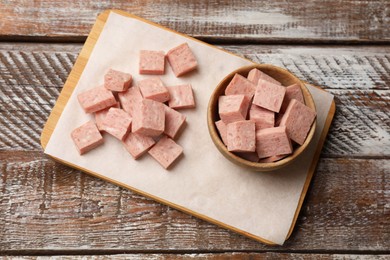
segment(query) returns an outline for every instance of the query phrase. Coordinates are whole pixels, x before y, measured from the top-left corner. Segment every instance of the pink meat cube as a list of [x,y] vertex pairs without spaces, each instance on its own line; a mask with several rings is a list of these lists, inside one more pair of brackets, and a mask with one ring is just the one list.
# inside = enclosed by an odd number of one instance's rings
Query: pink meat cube
[[254,104],[264,108],[278,113],[280,110],[281,105],[285,96],[286,88],[282,86],[274,84],[264,80],[259,80],[259,82],[256,88],[255,97],[254,95],[253,104]]
[[174,141],[168,137],[164,136],[147,152],[166,169],[182,154],[183,150],[183,148]]
[[141,74],[149,74],[160,75],[164,74],[165,70],[165,53],[162,51],[142,50],[140,51],[139,72]]
[[256,131],[256,151],[258,154],[259,158],[263,158],[273,156],[275,155],[288,154],[292,153],[292,145],[290,140],[287,135],[286,127],[283,126],[279,127],[275,127],[263,129]]
[[226,124],[237,121],[245,120],[247,115],[248,109],[250,104],[250,100],[247,96],[243,95],[231,95],[227,96],[220,96],[219,99],[219,115],[222,121]]
[[256,152],[236,152],[235,154],[240,157],[248,161],[254,162],[258,162],[259,160],[259,158]]
[[193,93],[192,88],[190,84],[185,84],[187,85],[183,85],[173,86],[167,87],[170,97],[169,104],[170,107],[175,109],[194,108],[195,106],[194,96]]
[[133,116],[134,112],[134,110],[139,108],[143,98],[139,90],[138,86],[130,87],[127,91],[118,93],[118,97],[120,102],[123,110],[125,110],[129,115]]
[[288,105],[292,99],[295,99],[303,104],[305,104],[305,103],[301,88],[298,84],[292,84],[294,85],[287,86],[285,96],[281,106],[280,113],[284,113],[286,110]]
[[251,121],[236,121],[238,122],[229,123],[227,126],[227,140],[228,142],[227,147],[229,151],[238,152],[252,152],[256,151],[256,137],[255,122]]
[[123,140],[127,135],[130,131],[131,124],[132,120],[131,116],[123,110],[122,109],[114,108],[110,108],[102,124],[102,129],[106,132],[112,135],[118,139]]
[[77,128],[72,131],[71,136],[73,140],[80,155],[84,154],[93,149],[104,143],[103,137],[102,136],[96,126],[94,122],[91,120]]
[[[106,109],[105,109],[98,111],[94,113],[95,115],[95,122],[97,126],[97,128],[101,131],[103,131],[103,122],[109,110],[109,108],[108,108]],[[119,108],[120,108],[120,103],[118,102],[112,107]]]
[[172,49],[168,52],[166,56],[169,63],[176,77],[179,77],[197,68],[198,63],[194,55],[186,42]]
[[186,117],[182,114],[169,107],[164,105],[165,113],[165,126],[164,133],[171,138],[174,139],[182,128],[184,127],[185,123]]
[[256,126],[256,130],[273,127],[275,122],[275,113],[272,111],[263,108],[256,105],[252,104],[249,111],[249,119],[255,122]]
[[137,159],[147,152],[155,143],[155,141],[150,137],[138,134],[133,133],[129,133],[125,139],[123,140],[123,144],[126,150],[131,154],[134,159]]
[[228,85],[225,90],[225,95],[233,95],[242,94],[246,95],[250,98],[252,98],[254,94],[256,89],[256,85],[241,75],[239,74],[235,74],[233,78]]
[[216,122],[215,123],[218,130],[222,140],[226,147],[227,145],[227,125],[221,120],[220,120]]
[[247,79],[253,83],[257,85],[259,80],[261,79],[278,85],[281,85],[281,83],[265,73],[255,68],[256,69],[252,69],[248,74]]
[[143,99],[140,106],[133,115],[133,119],[132,132],[149,136],[157,136],[164,132],[165,126],[165,113],[164,104],[153,100]]
[[99,86],[80,93],[77,97],[80,104],[86,113],[92,113],[112,106],[116,104],[117,101],[111,91],[108,90],[102,86]]
[[258,161],[261,163],[266,163],[275,162],[280,160],[288,156],[288,154],[284,155],[276,155],[264,158]]
[[303,144],[311,127],[311,126],[314,121],[316,116],[316,112],[312,109],[294,99],[290,101],[285,113],[281,119],[280,126],[285,126],[287,130],[288,135],[292,140],[301,145]]
[[149,79],[145,79],[138,82],[138,86],[142,95],[145,99],[149,99],[154,100],[160,102],[165,102],[167,101],[171,98],[167,89],[164,85],[160,78],[147,78]]
[[127,90],[130,86],[132,82],[132,78],[131,74],[126,73],[119,71],[111,69],[109,69],[109,71],[105,74],[104,79],[104,87],[109,90],[113,91],[122,92]]

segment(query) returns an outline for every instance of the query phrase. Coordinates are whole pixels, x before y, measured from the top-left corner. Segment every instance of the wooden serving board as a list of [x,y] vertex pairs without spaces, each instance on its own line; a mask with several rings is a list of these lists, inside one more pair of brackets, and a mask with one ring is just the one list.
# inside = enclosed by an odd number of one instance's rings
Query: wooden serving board
[[[114,12],[124,16],[134,18],[171,32],[173,31],[152,22],[118,10],[108,10],[99,15],[77,59],[71,72],[49,117],[43,129],[41,137],[41,144],[43,148],[46,148],[65,106],[73,92],[87,63],[97,41],[109,16],[110,12]],[[123,183],[105,177],[98,174],[65,161],[54,158],[57,160],[72,167],[125,188],[129,189],[167,205],[180,210],[197,217],[244,235],[261,242],[272,245],[272,242],[260,237],[258,237],[236,228],[198,213],[165,200],[129,186]],[[327,134],[335,112],[335,103],[333,101],[326,120],[325,125],[323,130],[308,173],[306,179],[295,213],[294,218],[286,239],[291,235],[310,183],[313,175]],[[179,34],[190,39],[206,44],[200,41],[185,35]]]

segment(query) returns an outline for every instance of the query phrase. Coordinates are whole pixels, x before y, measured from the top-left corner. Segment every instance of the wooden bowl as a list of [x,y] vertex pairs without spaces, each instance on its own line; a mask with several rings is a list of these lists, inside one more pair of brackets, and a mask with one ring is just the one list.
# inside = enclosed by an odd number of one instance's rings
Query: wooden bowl
[[225,89],[236,73],[246,77],[251,69],[257,68],[282,83],[283,86],[288,86],[296,83],[300,85],[305,101],[306,105],[314,110],[316,110],[314,101],[310,93],[302,81],[301,81],[295,76],[287,70],[272,65],[262,64],[249,65],[251,66],[242,67],[228,74],[217,86],[211,96],[208,106],[208,111],[207,116],[209,133],[214,143],[220,152],[230,161],[238,165],[257,171],[272,171],[284,167],[293,161],[307,148],[313,137],[316,126],[316,119],[313,123],[305,141],[301,146],[294,146],[294,150],[292,154],[276,162],[264,163],[253,162],[244,159],[227,150],[227,148],[222,141],[218,131],[215,125],[216,121],[220,120],[218,112],[218,100],[220,96],[224,94]]

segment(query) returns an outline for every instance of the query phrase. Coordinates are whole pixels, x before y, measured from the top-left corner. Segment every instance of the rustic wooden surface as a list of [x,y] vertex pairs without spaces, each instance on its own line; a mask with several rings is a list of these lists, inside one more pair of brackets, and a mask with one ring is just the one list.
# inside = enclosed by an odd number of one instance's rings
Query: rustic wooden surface
[[[174,259],[189,258],[212,259],[228,258],[303,259],[354,258],[365,259],[389,259],[390,249],[390,34],[389,23],[390,2],[386,1],[272,1],[98,1],[14,1],[0,0],[0,69],[0,255],[18,256],[33,259],[54,256],[73,259],[84,258]],[[131,192],[62,165],[43,155],[39,142],[41,130],[71,69],[97,14],[107,8],[123,9],[183,32],[211,42],[229,44],[218,46],[258,62],[268,63],[287,68],[302,79],[320,86],[335,95],[337,111],[315,174],[292,236],[283,247],[266,246],[180,212]],[[37,43],[37,42],[80,42],[71,44],[55,43]],[[16,43],[12,41],[32,41]],[[317,43],[334,43],[326,45]]]
[[[303,260],[310,259],[345,259],[347,256],[340,254],[312,254],[310,255],[298,253],[218,253],[214,254],[126,254],[104,255],[95,256],[75,255],[70,256],[60,255],[54,257],[60,259],[74,259],[76,260],[81,259],[85,260],[92,259],[124,259],[133,260],[137,259],[156,260],[164,260],[193,259],[210,260],[219,259],[217,260],[226,259],[240,259],[244,260],[261,259],[278,259],[283,260],[290,259],[294,260],[295,259]],[[366,259],[383,260],[388,259],[388,255],[348,255],[348,258],[365,260]],[[36,260],[41,260],[54,258],[49,256],[23,256],[23,259]],[[4,259],[12,259],[12,257],[4,257]]]
[[50,0],[20,1],[0,0],[0,24],[2,28],[0,38],[7,39],[39,39],[63,41],[71,41],[85,39],[97,15],[107,9],[119,9],[153,21],[175,30],[200,38],[208,40],[250,41],[259,42],[337,42],[341,41],[358,42],[390,42],[390,36],[390,2],[386,0],[346,1],[333,0],[295,1],[278,0],[272,1],[213,0],[155,1],[132,1],[114,0],[56,1]]

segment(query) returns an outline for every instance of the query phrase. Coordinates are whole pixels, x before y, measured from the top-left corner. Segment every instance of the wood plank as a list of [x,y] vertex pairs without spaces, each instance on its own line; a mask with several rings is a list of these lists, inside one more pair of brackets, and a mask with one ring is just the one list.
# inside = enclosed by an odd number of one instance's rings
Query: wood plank
[[21,255],[31,250],[53,249],[70,250],[152,250],[185,250],[189,252],[220,252],[226,250],[245,250],[289,252],[293,250],[341,252],[353,251],[358,252],[385,251],[390,248],[390,233],[386,231],[390,225],[390,213],[389,209],[390,193],[386,192],[390,189],[390,162],[386,159],[366,159],[322,158],[319,164],[300,214],[294,231],[283,247],[270,247],[190,216],[114,185],[84,174],[55,162],[39,152],[11,151],[0,151],[0,214],[0,251],[17,250]]
[[15,39],[39,40],[84,41],[98,14],[107,9],[119,9],[153,21],[162,25],[186,34],[211,41],[224,41],[283,42],[287,41],[294,42],[390,42],[390,30],[388,26],[390,19],[389,11],[390,2],[382,0],[360,1],[317,0],[313,1],[299,1],[287,2],[282,0],[272,1],[215,1],[194,1],[190,0],[180,1],[145,1],[103,0],[97,4],[94,0],[78,1],[65,1],[61,2],[46,0],[16,2],[4,0],[0,0],[0,39],[10,40]]
[[[334,94],[337,106],[335,118],[323,150],[323,156],[330,157],[350,156],[357,157],[383,157],[388,158],[390,154],[390,120],[388,116],[390,109],[390,47],[331,47],[295,46],[291,47],[281,46],[268,46],[250,45],[240,46],[222,45],[221,47],[260,63],[271,63],[288,69],[302,79],[316,85],[322,86],[327,90]],[[0,148],[10,150],[40,150],[39,137],[44,124],[74,63],[81,45],[45,44],[34,45],[28,44],[0,44],[0,123],[4,126],[4,130],[0,133]]]
[[[74,255],[36,256],[20,256],[24,259],[33,260],[40,260],[56,258],[76,260],[80,259],[84,260],[95,259],[121,259],[136,260],[140,259],[151,260],[163,260],[167,259],[171,260],[188,259],[213,260],[215,259],[219,260],[224,259],[240,259],[244,260],[261,259],[270,259],[291,260],[300,259],[298,260],[315,259],[359,259],[363,260],[367,259],[382,260],[389,259],[389,255],[372,255],[364,254],[366,255],[358,254],[313,254],[291,253],[276,253],[272,252],[262,253],[252,253],[231,252],[227,253],[220,253],[212,254],[208,253],[194,254],[133,254],[126,253],[126,254],[88,255]],[[0,259],[15,259],[11,256],[0,257]]]

